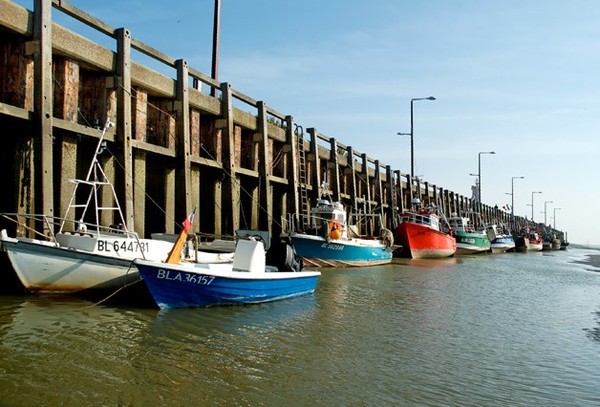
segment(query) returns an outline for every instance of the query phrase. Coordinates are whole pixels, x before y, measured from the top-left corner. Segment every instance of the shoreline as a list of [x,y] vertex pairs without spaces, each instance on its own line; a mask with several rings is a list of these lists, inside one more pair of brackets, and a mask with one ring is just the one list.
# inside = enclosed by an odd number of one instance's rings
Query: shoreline
[[600,254],[586,254],[586,259],[578,261],[576,263],[588,265],[598,269],[593,271],[600,271]]

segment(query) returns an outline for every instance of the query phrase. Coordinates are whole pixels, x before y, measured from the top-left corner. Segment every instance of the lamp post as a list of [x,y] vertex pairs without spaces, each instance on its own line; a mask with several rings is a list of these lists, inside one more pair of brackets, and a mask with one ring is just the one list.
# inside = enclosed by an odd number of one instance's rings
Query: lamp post
[[554,222],[553,225],[553,229],[556,229],[556,210],[560,210],[563,209],[559,207],[555,207],[554,209],[553,207],[554,212],[553,221]]
[[539,191],[533,191],[532,193],[531,208],[532,214],[531,219],[533,222],[534,218],[534,194],[540,194],[543,192]]
[[517,179],[523,179],[526,177],[522,176],[513,176],[511,180],[511,196],[512,200],[511,205],[511,218],[514,218],[514,180]]
[[[414,118],[413,112],[414,110],[414,101],[424,100],[428,100],[433,101],[437,99],[432,96],[421,98],[412,98],[410,101],[410,126],[411,148],[411,170],[410,174],[412,179],[414,175]],[[406,133],[398,133],[399,136]]]
[[493,150],[489,152],[479,152],[478,155],[478,199],[480,203],[482,202],[481,191],[481,155],[484,154],[491,154],[495,155],[496,154]]
[[553,203],[553,201],[545,201],[544,204],[544,225],[547,225],[547,203]]
[[[219,53],[220,31],[220,6],[221,0],[215,0],[214,5],[213,37],[212,48],[211,74],[211,78],[218,81],[218,61]],[[211,86],[211,96],[216,97],[216,89]]]

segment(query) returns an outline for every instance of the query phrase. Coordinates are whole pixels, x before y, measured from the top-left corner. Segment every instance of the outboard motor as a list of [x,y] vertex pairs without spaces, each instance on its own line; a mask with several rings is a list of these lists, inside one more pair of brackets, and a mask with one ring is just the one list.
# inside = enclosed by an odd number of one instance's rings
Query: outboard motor
[[286,243],[285,245],[286,255],[284,263],[284,271],[292,271],[296,272],[301,271],[304,267],[303,263],[303,259],[298,256],[297,255],[292,245]]

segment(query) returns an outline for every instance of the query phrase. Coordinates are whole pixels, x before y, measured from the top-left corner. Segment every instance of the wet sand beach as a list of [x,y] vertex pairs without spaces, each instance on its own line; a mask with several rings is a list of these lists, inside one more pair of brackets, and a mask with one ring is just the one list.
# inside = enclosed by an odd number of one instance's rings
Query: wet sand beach
[[587,258],[585,260],[577,261],[577,263],[581,264],[585,264],[593,267],[598,270],[592,270],[600,272],[600,254],[586,254]]

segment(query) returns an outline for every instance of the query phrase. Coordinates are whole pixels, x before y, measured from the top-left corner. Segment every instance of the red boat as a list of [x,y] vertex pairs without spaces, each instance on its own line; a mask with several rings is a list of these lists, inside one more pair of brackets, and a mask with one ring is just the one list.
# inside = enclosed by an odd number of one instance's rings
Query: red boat
[[402,213],[400,222],[396,229],[396,238],[403,247],[401,255],[415,259],[430,258],[442,258],[452,256],[456,251],[456,239],[448,233],[441,230],[440,217],[432,208],[424,210],[410,211],[406,211]]

